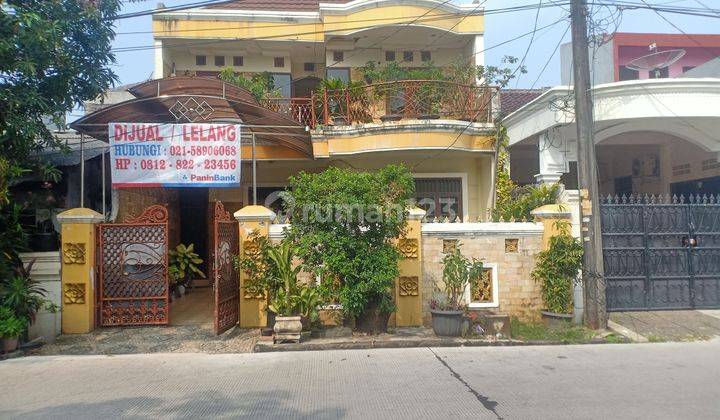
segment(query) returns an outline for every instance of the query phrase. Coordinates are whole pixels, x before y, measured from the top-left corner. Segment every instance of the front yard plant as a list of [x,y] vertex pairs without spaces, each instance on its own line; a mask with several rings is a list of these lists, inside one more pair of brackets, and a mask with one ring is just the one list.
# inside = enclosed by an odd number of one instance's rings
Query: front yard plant
[[198,276],[205,279],[205,274],[198,268],[204,261],[198,254],[194,252],[194,244],[187,245],[179,244],[175,249],[169,252],[169,266],[168,271],[169,277],[174,288],[181,296],[184,295],[186,287],[192,286],[193,276]]
[[414,184],[411,173],[403,166],[391,165],[374,172],[361,172],[338,168],[331,168],[316,174],[302,172],[290,178],[290,188],[285,194],[285,207],[292,220],[287,237],[297,245],[297,255],[302,261],[304,270],[321,277],[321,291],[328,300],[340,304],[347,320],[355,322],[356,330],[375,333],[386,331],[389,315],[395,310],[392,293],[394,282],[399,273],[398,266],[400,255],[393,242],[405,229],[407,208],[414,193]]
[[560,220],[555,223],[558,234],[551,237],[548,249],[540,252],[537,256],[536,265],[531,274],[532,278],[541,284],[541,294],[548,314],[571,314],[573,310],[573,286],[582,265],[583,249],[579,240],[571,235],[569,222]]
[[460,243],[442,259],[443,269],[442,283],[436,286],[437,290],[434,298],[430,301],[433,329],[436,334],[442,336],[458,336],[462,335],[466,303],[464,298],[466,290],[473,288],[482,274],[483,268],[483,262],[475,258],[471,260],[461,254],[461,246]]

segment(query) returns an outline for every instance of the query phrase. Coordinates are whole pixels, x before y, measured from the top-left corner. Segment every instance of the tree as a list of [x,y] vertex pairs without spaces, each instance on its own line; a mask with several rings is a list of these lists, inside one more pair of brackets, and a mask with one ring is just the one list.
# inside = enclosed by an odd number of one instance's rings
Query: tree
[[[15,210],[10,203],[8,187],[15,178],[33,172],[43,175],[58,173],[37,158],[36,152],[49,146],[62,147],[43,122],[49,119],[63,126],[65,114],[84,101],[96,98],[113,84],[117,78],[109,67],[115,61],[110,47],[114,35],[113,20],[120,8],[120,0],[0,0],[0,224],[10,232],[17,232],[16,219],[12,217]],[[0,286],[18,269],[17,247],[24,236],[16,235],[0,241]]]
[[286,193],[285,207],[292,220],[287,237],[295,243],[305,270],[321,276],[322,282],[321,287],[326,296],[342,304],[345,315],[356,320],[356,327],[360,330],[376,332],[386,329],[389,314],[393,312],[392,291],[394,280],[398,275],[399,252],[391,241],[403,234],[406,224],[406,211],[409,201],[414,195],[414,184],[411,173],[404,167],[391,165],[375,172],[358,172],[337,168],[330,168],[321,173],[313,174],[303,172],[290,178],[290,192]]

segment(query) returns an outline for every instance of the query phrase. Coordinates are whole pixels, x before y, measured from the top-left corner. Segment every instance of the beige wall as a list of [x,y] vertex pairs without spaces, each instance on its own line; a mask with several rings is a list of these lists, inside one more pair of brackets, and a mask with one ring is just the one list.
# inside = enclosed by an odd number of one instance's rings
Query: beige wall
[[[430,317],[428,300],[432,298],[435,285],[442,280],[443,240],[460,240],[462,253],[467,257],[481,259],[486,266],[496,265],[497,274],[498,300],[496,305],[485,308],[477,308],[477,310],[485,310],[517,317],[525,321],[538,321],[543,304],[540,292],[540,285],[531,279],[530,274],[535,265],[535,256],[542,248],[542,228],[536,234],[521,234],[509,232],[498,233],[484,232],[481,228],[473,232],[463,232],[463,226],[482,225],[488,224],[458,224],[456,232],[439,234],[424,232],[422,240],[423,281],[422,285],[423,305],[423,320],[426,325],[430,325]],[[506,239],[518,239],[517,252],[510,252],[505,243]],[[531,223],[505,223],[505,226],[535,225]]]

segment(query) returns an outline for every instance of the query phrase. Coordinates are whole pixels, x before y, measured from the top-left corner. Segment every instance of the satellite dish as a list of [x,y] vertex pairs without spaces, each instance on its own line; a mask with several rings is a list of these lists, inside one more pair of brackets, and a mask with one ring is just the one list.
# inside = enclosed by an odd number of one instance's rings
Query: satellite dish
[[676,49],[661,51],[657,51],[656,44],[651,44],[649,48],[652,52],[651,53],[637,58],[629,62],[625,67],[636,71],[645,70],[651,72],[655,71],[657,76],[659,77],[659,70],[668,67],[676,62],[686,54],[686,51],[682,49]]

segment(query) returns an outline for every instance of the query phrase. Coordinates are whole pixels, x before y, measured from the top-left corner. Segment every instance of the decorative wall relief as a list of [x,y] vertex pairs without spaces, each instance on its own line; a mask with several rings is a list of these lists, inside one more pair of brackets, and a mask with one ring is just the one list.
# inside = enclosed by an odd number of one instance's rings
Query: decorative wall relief
[[63,243],[63,262],[66,264],[85,264],[86,247],[86,243]]
[[399,292],[399,296],[403,297],[414,296],[419,296],[419,278],[416,276],[400,276],[398,282]]
[[457,248],[458,244],[458,239],[443,239],[443,253],[447,254],[452,252]]
[[400,252],[403,258],[418,258],[418,251],[419,243],[418,239],[410,238],[402,238],[399,240],[398,247]]
[[85,304],[85,283],[66,283],[63,290],[64,304]]
[[493,275],[492,268],[483,268],[482,274],[472,291],[472,301],[482,303],[493,302]]
[[505,239],[505,252],[508,253],[517,253],[519,250],[519,239],[514,238],[516,239]]

